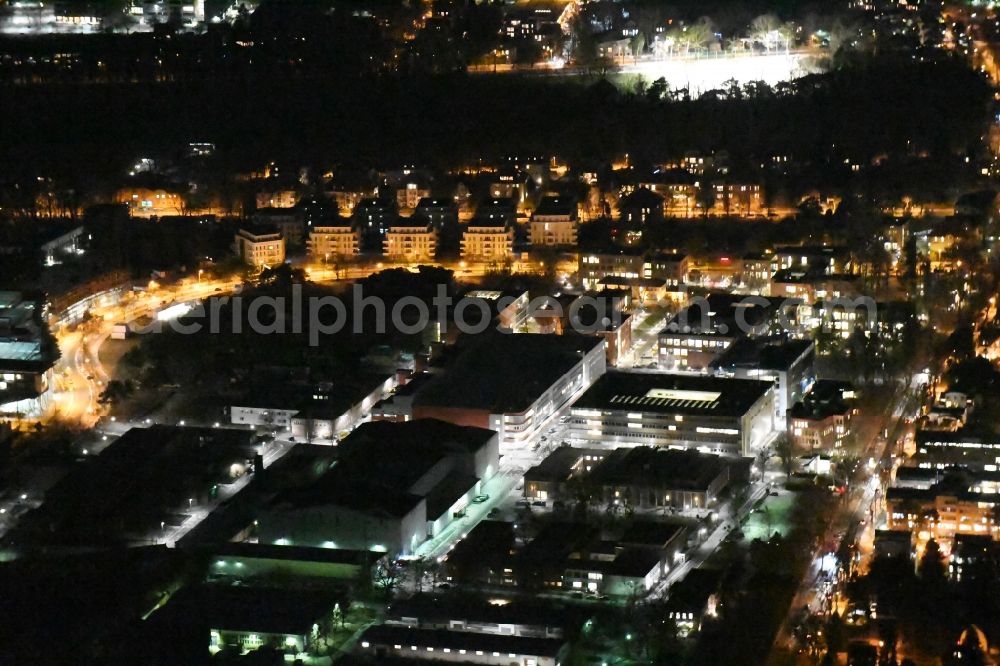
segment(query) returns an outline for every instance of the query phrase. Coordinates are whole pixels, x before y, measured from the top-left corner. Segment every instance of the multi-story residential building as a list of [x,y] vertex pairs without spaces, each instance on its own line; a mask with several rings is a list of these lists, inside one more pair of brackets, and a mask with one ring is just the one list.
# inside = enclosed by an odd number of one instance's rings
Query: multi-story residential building
[[877,338],[884,345],[898,344],[916,322],[916,312],[914,304],[909,301],[876,302],[865,296],[850,296],[829,300],[819,300],[813,303],[802,303],[797,306],[797,321],[805,330],[817,330],[845,339],[851,336],[856,330],[868,336]]
[[316,261],[331,262],[357,256],[360,250],[360,232],[345,221],[339,225],[319,226],[313,227],[309,234],[308,247],[309,255]]
[[715,195],[714,211],[725,215],[746,216],[753,216],[760,215],[764,212],[762,187],[758,184],[746,183],[725,183],[714,185]]
[[638,250],[620,249],[613,252],[603,252],[579,253],[579,275],[584,288],[589,290],[597,288],[603,279],[608,277],[637,278],[644,277],[645,254]]
[[649,256],[638,250],[620,249],[610,252],[601,252],[581,253],[579,257],[579,275],[585,289],[596,289],[609,277],[630,279],[650,279],[663,280],[667,291],[679,291],[688,279],[690,261],[686,255],[675,253],[659,253]]
[[410,211],[414,210],[418,205],[421,199],[430,197],[431,190],[417,182],[407,182],[396,189],[396,202],[399,209]]
[[588,444],[683,447],[709,453],[750,456],[767,444],[775,430],[775,385],[771,382],[738,379],[645,373],[610,372],[601,377],[571,408],[571,438]]
[[813,275],[822,274],[830,275],[839,274],[849,274],[855,272],[852,255],[847,247],[822,245],[814,246],[777,246],[772,255],[772,272],[792,269]]
[[370,252],[381,251],[386,231],[397,219],[397,204],[394,199],[380,198],[364,198],[354,207],[353,220],[355,228],[359,230],[361,237],[361,250]]
[[741,286],[756,293],[764,293],[769,289],[772,277],[775,271],[773,254],[750,253],[743,256],[741,260],[741,268],[739,280]]
[[775,272],[771,278],[769,288],[769,294],[776,297],[801,299],[804,303],[814,303],[818,300],[832,300],[856,297],[860,292],[860,279],[858,275],[818,273],[794,269],[785,269]]
[[513,225],[517,220],[517,203],[514,199],[507,197],[493,197],[483,200],[477,205],[474,222],[480,222],[486,224],[504,224]]
[[296,191],[289,189],[282,189],[280,190],[262,191],[256,193],[256,205],[258,209],[271,208],[294,208],[298,202],[299,196]]
[[247,264],[257,267],[269,267],[283,263],[285,259],[285,241],[280,232],[273,229],[240,229],[235,238],[234,250],[237,255]]
[[461,242],[461,255],[463,260],[470,261],[503,261],[511,257],[513,252],[514,231],[507,222],[500,220],[493,221],[480,219],[470,222],[464,230]]
[[489,196],[495,199],[509,199],[515,202],[519,206],[523,206],[527,199],[529,190],[529,185],[532,181],[530,174],[513,169],[504,169],[497,175],[495,180],[490,183]]
[[530,241],[533,246],[563,246],[572,247],[576,245],[577,239],[577,207],[575,202],[564,197],[550,197],[544,197],[534,213],[530,225]]
[[959,464],[970,469],[981,471],[995,471],[1000,469],[1000,439],[983,437],[961,429],[952,431],[932,430],[917,430],[915,437],[915,454],[910,460],[910,464],[924,468],[945,469]]
[[621,220],[628,223],[637,224],[644,224],[648,222],[661,220],[664,215],[664,198],[660,195],[645,187],[640,187],[620,199],[618,206]]
[[306,223],[300,211],[293,208],[259,208],[250,217],[250,221],[255,227],[264,228],[273,228],[279,231],[285,240],[287,248],[301,248],[305,242]]
[[438,231],[431,223],[421,220],[414,221],[410,218],[401,218],[394,223],[386,230],[383,252],[386,258],[392,261],[412,262],[417,261],[433,261],[436,252],[437,246]]
[[457,224],[458,220],[458,208],[454,200],[442,198],[434,198],[427,197],[420,199],[415,209],[414,217],[428,221],[436,229],[440,230],[443,228]]
[[808,451],[828,451],[842,447],[853,433],[853,419],[857,412],[854,389],[849,383],[828,380],[818,380],[809,392],[798,401],[792,403],[787,413],[788,434],[793,446],[798,449]]
[[693,216],[697,209],[698,204],[699,182],[691,174],[683,170],[676,169],[668,171],[660,172],[655,178],[648,182],[640,182],[639,188],[648,190],[662,198],[663,212],[665,216],[672,217],[688,218]]
[[958,475],[952,475],[927,488],[891,487],[886,491],[886,512],[889,529],[898,530],[908,529],[913,533],[916,549],[919,554],[930,539],[936,540],[945,555],[950,554],[955,537],[968,534],[990,536],[996,541],[1000,536],[997,507],[1000,503],[1000,495],[970,487],[967,480]]
[[690,260],[686,254],[674,252],[659,252],[647,257],[643,267],[643,278],[660,279],[665,281],[668,291],[679,291],[688,281],[690,269]]
[[901,265],[905,259],[910,236],[910,224],[908,218],[889,218],[880,229],[879,237],[890,263],[890,268],[894,273],[900,270]]
[[932,272],[941,271],[952,271],[962,266],[961,250],[963,246],[971,248],[980,246],[983,239],[981,228],[965,218],[953,217],[940,222],[928,231],[915,234],[917,255],[927,261]]

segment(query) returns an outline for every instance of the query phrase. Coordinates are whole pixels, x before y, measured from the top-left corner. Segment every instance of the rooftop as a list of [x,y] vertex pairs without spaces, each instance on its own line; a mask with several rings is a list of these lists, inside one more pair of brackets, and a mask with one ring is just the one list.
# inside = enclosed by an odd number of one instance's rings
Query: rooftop
[[582,361],[583,356],[604,343],[600,337],[488,333],[477,336],[466,336],[463,349],[444,373],[428,383],[415,397],[415,404],[488,410],[492,413],[507,413],[524,411],[557,381]]
[[562,620],[552,602],[542,599],[527,597],[513,598],[509,603],[499,604],[491,603],[479,596],[451,595],[443,597],[426,594],[418,594],[410,598],[394,602],[388,612],[388,617],[397,620],[405,618],[416,618],[422,623],[463,619],[468,623],[485,622],[526,625],[534,625],[540,627],[561,627]]
[[535,211],[533,216],[564,216],[572,218],[576,217],[577,208],[576,203],[568,197],[558,196],[546,196],[541,201]]
[[590,475],[590,483],[603,486],[655,486],[663,489],[705,491],[726,470],[726,463],[718,456],[691,451],[645,447],[616,449],[594,468]]
[[540,638],[436,629],[419,629],[395,625],[379,625],[368,628],[359,639],[359,644],[418,646],[422,648],[432,647],[437,649],[448,648],[455,650],[469,650],[541,657],[557,657],[566,642],[559,639]]
[[795,340],[779,341],[744,338],[735,342],[718,358],[710,365],[714,368],[744,368],[787,371],[802,357],[815,348],[815,343],[808,340]]
[[187,510],[189,498],[206,493],[213,486],[232,482],[234,464],[241,470],[255,457],[254,433],[246,430],[155,425],[147,428],[132,428],[101,453],[76,466],[47,493],[42,507],[25,515],[17,529],[18,537],[28,542],[75,544],[103,543],[137,539],[144,540],[165,521],[170,524],[187,516],[174,514]]
[[574,411],[582,409],[605,410],[626,410],[634,412],[646,412],[741,417],[772,388],[772,383],[752,380],[651,373],[607,372],[573,404]]
[[603,459],[609,453],[605,450],[593,449],[575,448],[568,446],[561,446],[546,457],[543,461],[527,470],[524,478],[526,482],[563,482],[569,479],[576,470],[578,464],[587,456],[593,456],[595,461]]
[[620,543],[632,546],[646,546],[659,548],[669,543],[686,531],[683,525],[643,519],[639,519],[633,522],[619,540]]
[[788,304],[782,299],[714,292],[703,298],[696,298],[685,308],[672,317],[661,334],[681,334],[724,335],[735,337],[750,334],[761,328],[765,328],[774,318],[780,307]]
[[272,634],[307,635],[311,632],[312,625],[329,614],[341,599],[341,594],[329,590],[258,588],[223,585],[200,585],[181,589],[171,597],[170,602],[160,611],[182,619],[197,618],[212,629],[232,631],[249,631]]

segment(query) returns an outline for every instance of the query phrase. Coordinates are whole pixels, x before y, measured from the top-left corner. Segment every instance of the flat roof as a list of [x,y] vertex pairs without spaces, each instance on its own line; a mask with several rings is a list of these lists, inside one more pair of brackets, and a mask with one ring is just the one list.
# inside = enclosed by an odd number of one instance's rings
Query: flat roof
[[352,479],[350,474],[337,465],[329,472],[312,484],[306,487],[283,492],[273,500],[272,505],[278,508],[286,506],[299,508],[328,505],[377,517],[392,518],[401,518],[415,509],[424,498],[418,495],[369,481]]
[[16,541],[69,544],[107,543],[135,538],[147,538],[162,522],[180,517],[170,513],[187,509],[189,498],[205,492],[214,484],[222,485],[231,481],[230,465],[252,461],[257,449],[252,431],[244,430],[154,425],[146,428],[132,428],[111,444],[98,456],[91,456],[82,464],[74,466],[64,478],[48,491],[41,507],[25,515],[16,529]]
[[529,334],[506,334],[494,332],[466,338],[462,350],[446,371],[431,381],[416,394],[414,405],[456,407],[488,410],[493,414],[525,411],[547,390],[582,361],[582,356],[604,343],[603,338],[590,336],[564,336]]
[[645,548],[627,548],[618,553],[605,572],[612,575],[631,577],[644,577],[660,564],[661,555],[654,550]]
[[505,656],[509,654],[543,657],[557,657],[566,642],[561,639],[541,638],[437,629],[419,629],[396,625],[379,625],[368,628],[359,639],[359,644],[368,643],[378,645],[402,645],[409,651],[409,646],[415,645],[421,648],[432,647],[437,649],[448,648],[455,650],[479,650],[485,652],[498,652]]
[[286,589],[205,584],[183,588],[172,596],[169,603],[159,612],[181,618],[198,618],[211,629],[254,632],[273,634],[308,635],[311,631],[312,625],[329,614],[337,603],[344,600],[344,595],[338,591],[309,589]]
[[712,368],[745,368],[787,371],[810,350],[816,346],[812,340],[795,340],[779,341],[745,338],[735,342],[718,358],[711,363]]
[[497,435],[491,430],[468,426],[460,426],[435,419],[418,419],[406,422],[374,421],[362,424],[338,445],[338,463],[310,485],[282,493],[274,502],[277,507],[283,504],[294,506],[332,505],[372,515],[403,517],[426,498],[428,514],[445,510],[474,485],[476,479],[457,468],[454,473],[438,481],[425,497],[409,491],[415,483],[441,461],[452,455],[473,456]]
[[212,547],[211,553],[218,558],[264,559],[331,564],[363,565],[370,564],[381,555],[371,551],[330,548],[322,548],[290,545],[286,546],[246,542],[225,542]]
[[602,486],[652,486],[665,489],[704,492],[727,470],[727,464],[718,456],[694,451],[646,447],[618,448],[611,453],[591,471],[589,478],[591,484]]
[[700,612],[704,610],[711,595],[719,589],[723,576],[723,571],[715,569],[698,568],[691,571],[679,582],[671,586],[667,600],[667,608],[676,611]]
[[788,304],[788,299],[714,292],[703,298],[694,298],[690,304],[671,318],[659,335],[684,335],[688,334],[709,335],[723,335],[731,337],[738,337],[751,333],[750,328],[758,328],[771,322],[780,308]]
[[573,409],[681,414],[740,417],[747,413],[774,385],[770,382],[741,379],[614,371],[606,373],[573,404]]
[[537,465],[530,468],[525,474],[524,478],[526,482],[562,482],[567,480],[572,474],[578,462],[586,456],[596,456],[601,459],[608,455],[608,451],[597,449],[574,448],[569,446],[560,446]]
[[631,545],[659,547],[672,541],[687,529],[681,524],[644,519],[640,519],[633,522],[619,540],[620,543]]
[[394,602],[388,610],[388,617],[397,620],[408,618],[417,618],[421,623],[457,619],[461,619],[467,622],[493,622],[505,624],[532,625],[539,627],[561,628],[562,624],[558,605],[549,600],[529,597],[515,597],[502,604],[491,603],[484,598],[476,595],[452,595],[440,596],[428,594],[417,594],[412,597]]
[[439,455],[457,452],[474,454],[498,434],[492,430],[471,426],[462,426],[432,418],[423,418],[403,422],[385,421],[372,421],[361,424],[338,445],[341,464],[360,462],[378,462],[382,464],[396,467],[412,464],[407,458],[430,458]]

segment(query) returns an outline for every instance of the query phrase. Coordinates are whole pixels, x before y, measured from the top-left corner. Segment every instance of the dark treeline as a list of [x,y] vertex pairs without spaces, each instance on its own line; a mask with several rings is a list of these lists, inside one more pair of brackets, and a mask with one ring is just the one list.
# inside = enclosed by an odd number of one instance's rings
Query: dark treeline
[[637,159],[660,159],[689,150],[728,150],[734,165],[753,165],[779,153],[809,164],[870,163],[874,158],[961,155],[977,150],[988,117],[989,93],[983,79],[956,61],[918,63],[881,58],[771,87],[761,84],[735,85],[690,99],[684,91],[669,91],[662,85],[638,85],[624,92],[607,81],[556,80],[544,78],[453,75],[414,77],[252,79],[159,84],[43,85],[5,90],[0,107],[0,168],[9,175],[121,174],[135,155],[174,149],[185,141],[214,141],[220,150],[220,171],[257,166],[268,160],[288,160],[300,164],[388,165],[411,161],[444,168],[523,151],[561,155],[579,165],[600,164],[627,151]]

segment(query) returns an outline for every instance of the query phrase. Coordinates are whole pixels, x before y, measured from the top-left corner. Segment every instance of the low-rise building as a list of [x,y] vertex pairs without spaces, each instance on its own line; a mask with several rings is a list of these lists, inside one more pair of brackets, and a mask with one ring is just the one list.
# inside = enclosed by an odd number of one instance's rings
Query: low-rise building
[[718,456],[690,451],[648,447],[624,448],[613,450],[571,448],[563,446],[556,450],[539,465],[528,470],[525,475],[524,494],[531,501],[560,501],[573,499],[574,483],[583,480],[596,493],[592,501],[602,507],[645,509],[672,507],[683,509],[704,509],[714,505],[721,491],[730,481],[729,463]]
[[338,445],[338,463],[311,485],[279,494],[259,519],[258,537],[262,542],[280,545],[304,545],[384,552],[394,555],[412,555],[422,542],[444,531],[482,491],[482,484],[499,471],[499,445],[496,431],[456,425],[432,419],[419,419],[403,423],[383,421],[364,423]]
[[351,550],[329,547],[284,546],[249,542],[227,542],[209,548],[211,558],[207,579],[213,581],[251,583],[257,580],[265,581],[279,578],[307,583],[329,583],[334,581],[353,582],[366,573],[370,573],[380,555],[368,550]]
[[388,394],[395,385],[395,375],[368,374],[335,382],[320,382],[313,384],[286,384],[281,387],[267,386],[249,392],[230,407],[231,424],[237,425],[291,430],[293,436],[307,440],[334,440],[343,435],[370,414],[374,405]]
[[130,187],[118,191],[114,201],[128,205],[130,215],[134,217],[158,217],[166,215],[182,215],[185,209],[183,195],[179,192],[160,188]]
[[668,621],[672,621],[678,637],[683,638],[700,631],[704,619],[719,617],[720,591],[724,572],[714,569],[697,568],[691,571],[681,580],[672,586],[666,604],[666,616]]
[[174,543],[179,529],[215,498],[234,491],[231,485],[260,469],[254,433],[248,430],[153,425],[145,428],[132,428],[102,451],[100,456],[90,456],[46,492],[42,506],[24,516],[10,536],[17,544],[39,546],[105,546],[109,543],[129,544]]
[[368,628],[358,639],[358,654],[373,656],[377,659],[403,658],[471,664],[508,665],[512,663],[539,666],[559,666],[567,648],[564,639],[530,637],[438,629],[420,629],[397,625],[382,624]]
[[333,615],[334,609],[343,598],[336,591],[309,589],[283,589],[272,587],[253,587],[205,584],[184,588],[169,597],[169,602],[149,620],[154,624],[161,622],[173,627],[189,625],[196,626],[207,632],[205,638],[209,652],[213,655],[223,649],[250,652],[266,647],[273,648],[292,659],[304,656],[314,645],[314,625],[326,623]]
[[442,597],[418,594],[412,597],[394,602],[388,610],[385,619],[386,624],[424,629],[444,629],[485,634],[548,638],[561,638],[564,633],[557,606],[550,602],[525,598],[514,598],[505,603],[491,603],[486,600],[473,597],[465,598]]

